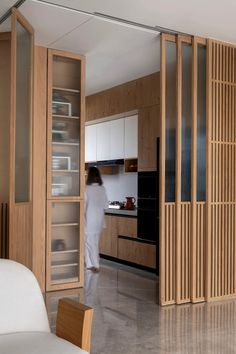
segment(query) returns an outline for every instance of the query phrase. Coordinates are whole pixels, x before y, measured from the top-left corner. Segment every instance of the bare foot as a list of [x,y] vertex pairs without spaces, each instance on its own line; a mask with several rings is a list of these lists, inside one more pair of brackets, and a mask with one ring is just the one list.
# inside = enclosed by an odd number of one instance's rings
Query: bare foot
[[93,271],[93,272],[97,273],[101,270],[98,268],[94,267],[92,268],[94,268]]

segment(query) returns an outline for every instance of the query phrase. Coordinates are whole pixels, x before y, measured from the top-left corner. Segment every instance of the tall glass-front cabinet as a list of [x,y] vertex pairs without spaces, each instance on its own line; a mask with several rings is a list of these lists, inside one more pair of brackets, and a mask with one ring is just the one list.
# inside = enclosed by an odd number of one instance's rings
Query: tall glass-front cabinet
[[49,49],[48,54],[48,127],[47,196],[47,275],[46,290],[53,290],[71,288],[83,285],[83,227],[84,157],[84,117],[85,103],[84,94],[85,64],[84,57],[70,53]]

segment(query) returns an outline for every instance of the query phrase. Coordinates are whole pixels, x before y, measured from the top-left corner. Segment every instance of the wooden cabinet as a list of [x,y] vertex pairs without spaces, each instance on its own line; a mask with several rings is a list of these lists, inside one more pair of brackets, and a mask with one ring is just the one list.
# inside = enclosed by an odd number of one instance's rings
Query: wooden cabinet
[[127,217],[123,216],[119,216],[105,215],[106,227],[103,231],[100,242],[100,252],[101,254],[140,265],[156,269],[156,245],[148,244],[141,241],[137,238],[137,218]]
[[113,257],[117,257],[117,237],[118,233],[117,228],[117,217],[115,216],[105,215],[105,223],[106,227],[103,230],[100,241],[100,253],[104,255],[112,256]]
[[80,303],[83,303],[84,295],[84,289],[69,289],[67,290],[58,291],[52,292],[47,292],[45,295],[45,300],[48,317],[50,326],[52,332],[55,333],[56,329],[56,323],[58,308],[58,304],[59,300],[66,297],[71,299]]
[[138,119],[137,115],[133,116],[127,117],[108,121],[96,124],[89,125],[85,127],[85,162],[89,162],[106,160],[136,158],[137,160],[138,150],[137,152],[138,140]]
[[85,126],[85,162],[101,161],[105,160],[122,159],[124,158],[124,119],[118,119],[114,120],[91,125]]
[[97,161],[97,138],[96,125],[90,125],[85,127],[85,161],[88,162],[92,162]]
[[78,55],[49,49],[48,54],[48,140],[47,191],[47,243],[46,290],[53,290],[71,288],[83,285],[83,219],[84,215],[83,208],[84,174],[84,136],[83,132],[84,116],[84,58]]
[[132,237],[137,237],[137,218],[120,217],[116,217],[118,226],[118,235]]
[[160,128],[159,105],[153,105],[155,106],[141,108],[139,111],[138,124],[139,127],[138,132],[138,171],[157,171],[157,137],[160,137]]
[[138,117],[139,116],[135,115],[134,116],[126,117],[125,120],[125,151],[124,158],[137,158],[138,156]]
[[97,154],[96,152],[97,157],[97,161],[107,160],[110,159],[110,122],[105,122],[97,124],[96,128],[97,130]]
[[137,241],[136,240],[134,241],[121,238],[118,238],[118,258],[134,263],[140,264],[141,265],[152,268],[156,268],[156,245],[152,245]]
[[124,157],[124,119],[122,118],[120,119],[112,120],[110,123],[110,159],[123,159]]

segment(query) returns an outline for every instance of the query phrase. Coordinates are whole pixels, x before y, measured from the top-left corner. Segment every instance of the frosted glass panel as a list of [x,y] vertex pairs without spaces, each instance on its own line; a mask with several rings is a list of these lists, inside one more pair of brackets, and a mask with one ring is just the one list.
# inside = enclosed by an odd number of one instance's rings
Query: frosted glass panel
[[30,122],[31,112],[31,80],[32,60],[31,45],[32,47],[31,34],[18,22],[16,22],[16,116],[15,139],[15,202],[28,202],[30,199],[30,179],[31,173],[30,169],[31,165],[30,160],[31,149],[30,132],[31,126]]
[[73,282],[79,280],[79,256],[80,252],[79,247],[80,217],[80,205],[76,202],[62,202],[54,203],[53,201],[51,208],[52,217],[51,230],[51,283],[56,284],[62,282]]
[[51,164],[52,174],[52,187],[51,192],[52,196],[78,196],[80,193],[80,171],[79,169],[80,163],[80,84],[81,66],[80,61],[58,56],[53,56],[53,80],[52,103],[52,157]]
[[192,65],[192,46],[183,43],[182,48],[182,140],[181,163],[181,201],[191,201],[191,101]]
[[166,154],[165,177],[165,202],[175,202],[175,142],[176,120],[176,44],[171,42],[166,42]]
[[198,48],[198,90],[197,113],[197,201],[206,201],[206,48],[199,45]]

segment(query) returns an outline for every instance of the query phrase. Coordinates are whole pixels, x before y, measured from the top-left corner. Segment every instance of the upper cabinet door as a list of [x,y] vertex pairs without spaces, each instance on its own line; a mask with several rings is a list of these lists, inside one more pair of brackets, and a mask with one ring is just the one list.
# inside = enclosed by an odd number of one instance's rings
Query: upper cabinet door
[[96,125],[90,125],[85,127],[85,162],[92,162],[97,161],[97,142],[96,129]]
[[11,107],[10,130],[10,137],[11,141],[10,148],[10,213],[9,242],[9,257],[31,267],[32,235],[32,116],[33,108],[32,104],[33,100],[33,62],[34,40],[34,31],[32,27],[20,13],[20,12],[14,9],[11,16],[12,21],[11,36]]
[[124,157],[124,119],[122,118],[123,119],[118,119],[110,121],[110,159],[123,159]]
[[97,124],[97,161],[107,160],[110,159],[110,123],[109,121],[107,122]]
[[125,120],[125,158],[137,158],[138,154],[138,117],[139,116],[135,115],[134,116],[126,117]]

